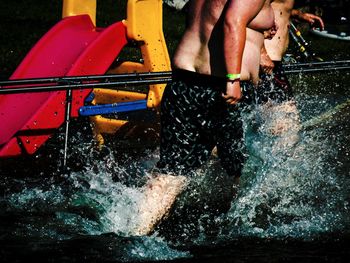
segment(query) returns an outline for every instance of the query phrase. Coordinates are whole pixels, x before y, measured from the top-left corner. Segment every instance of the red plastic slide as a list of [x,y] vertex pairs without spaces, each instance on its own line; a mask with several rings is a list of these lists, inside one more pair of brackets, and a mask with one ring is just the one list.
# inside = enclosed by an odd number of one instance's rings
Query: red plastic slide
[[[63,19],[41,38],[37,44],[33,47],[10,78],[15,79],[64,76],[93,75],[104,74],[118,55],[123,47],[127,44],[126,29],[122,22],[118,22],[104,29],[96,28],[88,15],[79,15]],[[66,91],[55,91],[53,92],[23,93],[18,94],[0,95],[0,158],[34,153],[63,123],[65,118]],[[85,99],[92,90],[73,90],[72,110],[71,115],[77,118],[79,109],[84,103]]]

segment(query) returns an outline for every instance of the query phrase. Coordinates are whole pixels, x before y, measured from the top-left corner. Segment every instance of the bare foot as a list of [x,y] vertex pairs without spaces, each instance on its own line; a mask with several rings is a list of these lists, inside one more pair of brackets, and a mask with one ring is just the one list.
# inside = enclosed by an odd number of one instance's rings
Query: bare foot
[[155,227],[163,218],[167,216],[178,195],[183,191],[187,184],[188,180],[185,176],[174,176],[161,174],[157,174],[154,178],[150,179],[148,183],[144,187],[144,197],[142,201],[139,205],[139,219],[136,225],[134,233],[136,235],[146,235],[151,233]]

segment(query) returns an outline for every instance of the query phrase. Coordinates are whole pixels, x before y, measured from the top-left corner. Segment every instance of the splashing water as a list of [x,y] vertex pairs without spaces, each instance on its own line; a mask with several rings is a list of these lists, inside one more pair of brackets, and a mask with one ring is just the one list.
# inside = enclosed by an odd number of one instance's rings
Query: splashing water
[[[243,116],[245,125],[245,136],[248,158],[244,168],[237,198],[233,200],[228,212],[214,219],[219,228],[217,242],[222,239],[235,239],[245,236],[268,238],[296,238],[305,240],[314,238],[323,233],[344,232],[348,231],[350,225],[349,202],[349,171],[346,165],[349,154],[349,133],[348,118],[342,121],[326,119],[327,125],[306,129],[292,126],[281,135],[271,134],[271,125],[277,120],[296,117],[291,113],[273,112],[259,106]],[[84,169],[73,171],[66,178],[65,184],[26,185],[22,190],[2,196],[0,203],[6,213],[10,212],[10,216],[23,217],[8,235],[65,240],[81,235],[99,236],[108,233],[114,233],[120,238],[130,238],[128,242],[122,243],[124,260],[161,260],[192,257],[189,252],[172,249],[158,231],[153,236],[131,239],[130,234],[137,219],[137,204],[143,198],[139,186],[145,182],[148,170],[154,165],[159,156],[157,150],[149,152],[144,156],[120,161],[110,152],[102,158],[98,158],[87,150],[90,146],[77,143],[77,149],[85,160]],[[326,99],[303,97],[298,98],[298,105],[302,105],[300,118],[304,122],[332,108],[333,103]],[[210,180],[200,178],[198,183],[203,189],[197,192],[201,195],[217,195],[210,182],[221,170],[214,164],[204,174],[211,176]],[[198,243],[206,241],[209,237],[203,232],[195,239]],[[209,215],[203,214],[197,223],[199,224]]]
[[[245,166],[241,184],[241,190],[236,200],[234,200],[226,219],[228,225],[223,229],[222,235],[236,237],[241,235],[246,236],[257,236],[262,237],[312,239],[320,234],[345,231],[349,228],[349,195],[346,190],[349,186],[349,179],[343,174],[339,174],[338,163],[331,160],[337,159],[339,148],[344,142],[345,134],[339,133],[335,134],[331,128],[332,122],[328,123],[328,129],[311,129],[305,131],[299,127],[290,127],[289,131],[277,136],[271,135],[269,128],[269,122],[279,119],[284,120],[287,118],[280,111],[268,114],[264,108],[259,106],[245,117],[246,123],[246,141],[249,146],[248,149],[249,157]],[[299,101],[299,104],[306,104],[311,101]],[[320,102],[319,98],[314,98],[313,103]]]
[[[142,160],[143,166],[136,162],[137,170],[134,165],[121,165],[110,152],[102,160],[96,160],[94,154],[84,152],[87,164],[83,171],[73,172],[66,176],[64,183],[51,184],[48,188],[45,184],[33,187],[26,187],[21,191],[11,194],[6,199],[1,199],[0,203],[6,206],[6,211],[11,213],[7,216],[20,215],[23,221],[15,226],[13,232],[9,233],[12,237],[42,239],[69,240],[78,236],[95,236],[96,240],[108,233],[117,234],[113,237],[118,244],[110,250],[118,250],[116,257],[121,254],[119,259],[124,261],[143,260],[165,260],[185,257],[190,258],[190,254],[185,251],[178,251],[170,247],[162,238],[155,235],[147,237],[134,237],[130,236],[138,217],[137,205],[142,199],[142,193],[141,188],[133,185],[127,186],[122,182],[126,175],[135,177],[134,180],[146,181],[134,172],[145,173],[146,169],[156,161],[149,155],[147,160]],[[87,150],[86,146],[79,149]],[[128,179],[128,184],[133,180]]]

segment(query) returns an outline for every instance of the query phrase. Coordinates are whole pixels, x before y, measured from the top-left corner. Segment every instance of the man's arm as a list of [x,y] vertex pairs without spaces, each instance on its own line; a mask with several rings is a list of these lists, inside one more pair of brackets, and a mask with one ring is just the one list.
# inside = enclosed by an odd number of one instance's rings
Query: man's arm
[[321,17],[318,16],[310,13],[303,13],[302,11],[295,9],[293,9],[291,13],[291,17],[296,19],[302,21],[309,23],[309,24],[314,26],[318,23],[322,31],[323,29],[324,31],[324,23]]
[[[228,3],[224,19],[224,52],[226,69],[228,74],[240,74],[241,70],[242,60],[244,48],[246,40],[246,28],[249,23],[259,12],[262,8],[265,1],[263,0],[230,0]],[[226,93],[224,97],[228,103],[233,104],[237,103],[241,97],[240,83],[237,81],[228,81],[226,89]]]

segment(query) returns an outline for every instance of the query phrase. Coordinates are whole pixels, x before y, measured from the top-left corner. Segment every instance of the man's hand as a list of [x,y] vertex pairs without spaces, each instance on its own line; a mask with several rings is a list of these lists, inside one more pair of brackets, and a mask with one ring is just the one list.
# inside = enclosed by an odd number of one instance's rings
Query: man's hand
[[293,17],[301,21],[302,21],[306,22],[315,27],[317,25],[319,25],[321,30],[324,30],[324,23],[321,17],[318,16],[310,13],[304,13],[298,10],[294,9],[293,8],[292,15]]
[[270,29],[266,30],[263,32],[264,36],[265,39],[269,39],[270,40],[276,35],[278,28],[275,22],[274,24]]
[[302,13],[299,15],[299,19],[307,22],[311,25],[314,26],[318,24],[320,26],[321,30],[324,30],[324,23],[322,19],[318,16],[310,13]]
[[240,84],[239,80],[236,80],[232,82],[227,82],[226,90],[226,94],[223,94],[223,98],[225,99],[228,104],[234,104],[238,103],[242,96]]

